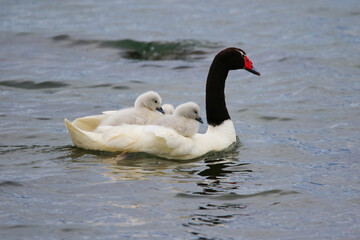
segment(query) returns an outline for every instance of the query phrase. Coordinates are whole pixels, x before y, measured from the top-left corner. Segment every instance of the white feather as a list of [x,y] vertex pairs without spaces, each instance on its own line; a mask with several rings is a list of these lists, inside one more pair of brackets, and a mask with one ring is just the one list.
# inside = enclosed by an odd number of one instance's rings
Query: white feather
[[189,138],[181,135],[171,129],[162,126],[150,125],[132,125],[110,126],[98,126],[99,132],[94,132],[98,124],[105,115],[96,115],[83,118],[79,118],[71,122],[65,119],[65,124],[69,132],[71,138],[75,146],[91,150],[98,150],[114,152],[120,151],[123,152],[144,152],[166,158],[171,159],[191,159],[199,157],[210,151],[219,151],[229,147],[236,139],[235,130],[231,120],[227,120],[217,127],[210,126],[205,134],[198,133]]
[[190,137],[197,133],[199,128],[199,124],[196,119],[201,119],[199,113],[200,115],[200,108],[196,103],[192,102],[188,102],[180,105],[177,107],[172,115],[164,115],[152,123],[155,125],[160,125],[175,130],[177,133],[186,137]]
[[136,100],[133,108],[129,108],[123,109],[116,111],[107,111],[103,112],[106,116],[102,122],[101,120],[100,126],[115,126],[123,124],[134,124],[143,125],[152,122],[161,117],[162,114],[155,109],[162,107],[161,106],[161,98],[158,93],[151,91],[139,95]]
[[170,115],[174,113],[174,109],[173,105],[169,104],[164,104],[162,107],[166,115]]

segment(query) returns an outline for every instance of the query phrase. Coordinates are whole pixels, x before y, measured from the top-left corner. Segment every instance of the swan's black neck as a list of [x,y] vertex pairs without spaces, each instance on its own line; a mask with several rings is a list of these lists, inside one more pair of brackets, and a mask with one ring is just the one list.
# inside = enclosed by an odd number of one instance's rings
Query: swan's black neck
[[225,96],[224,89],[225,91],[225,83],[229,70],[225,63],[220,59],[215,57],[210,67],[206,85],[206,108],[207,120],[208,124],[214,126],[218,126],[226,120],[230,119],[230,116],[226,107]]

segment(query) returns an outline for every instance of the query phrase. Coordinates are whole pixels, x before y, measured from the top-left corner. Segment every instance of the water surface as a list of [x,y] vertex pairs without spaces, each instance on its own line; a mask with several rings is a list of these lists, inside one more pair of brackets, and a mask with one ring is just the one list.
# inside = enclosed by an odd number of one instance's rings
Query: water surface
[[[0,17],[0,232],[4,239],[288,239],[359,239],[360,194],[359,177],[360,51],[360,6],[357,1],[303,1],[298,3],[283,1],[253,1],[241,3],[237,1],[210,1],[206,4],[183,1],[161,1],[150,5],[145,1],[128,2],[118,1],[6,1],[1,1]],[[258,77],[242,70],[229,73],[226,89],[227,104],[240,141],[227,151],[208,155],[194,161],[170,161],[143,154],[120,155],[88,151],[73,147],[63,122],[64,118],[73,119],[131,105],[140,93],[150,90],[158,91],[165,102],[177,105],[186,101],[196,101],[200,106],[205,120],[204,88],[209,65],[216,53],[229,45],[243,48],[263,76]],[[199,131],[204,132],[208,126],[202,125]]]

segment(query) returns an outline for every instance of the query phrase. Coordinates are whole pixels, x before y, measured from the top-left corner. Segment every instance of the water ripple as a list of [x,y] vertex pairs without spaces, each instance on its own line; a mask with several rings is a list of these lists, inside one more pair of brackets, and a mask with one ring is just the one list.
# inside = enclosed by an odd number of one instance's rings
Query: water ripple
[[7,186],[13,187],[17,187],[24,186],[20,183],[15,181],[11,181],[8,180],[0,182],[0,187],[5,187],[3,186],[9,187]]
[[137,60],[183,60],[200,59],[205,58],[204,55],[209,54],[209,49],[220,48],[219,44],[217,43],[205,41],[189,40],[167,41],[139,41],[131,39],[109,40],[74,39],[67,35],[58,35],[51,38],[56,42],[67,42],[69,47],[79,46],[93,45],[98,48],[111,48],[121,50],[120,54],[123,58]]
[[299,194],[299,192],[295,191],[291,191],[276,189],[272,189],[274,190],[262,191],[257,193],[247,194],[242,194],[230,193],[216,196],[200,195],[196,194],[180,193],[176,194],[176,197],[183,198],[209,198],[219,200],[233,200],[250,198],[257,197],[263,197],[271,195],[275,195],[279,196],[291,194]]
[[42,89],[59,88],[68,86],[70,85],[62,82],[50,81],[46,81],[38,83],[33,81],[21,81],[13,80],[9,80],[7,81],[2,81],[0,82],[0,86],[10,87],[24,89]]

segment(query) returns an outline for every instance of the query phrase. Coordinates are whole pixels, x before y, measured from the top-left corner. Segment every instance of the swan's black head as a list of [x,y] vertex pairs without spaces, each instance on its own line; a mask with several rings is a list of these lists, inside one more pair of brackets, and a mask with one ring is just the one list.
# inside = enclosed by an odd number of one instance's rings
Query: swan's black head
[[228,70],[230,70],[243,69],[248,71],[259,76],[260,76],[260,73],[254,68],[252,63],[248,57],[247,57],[245,52],[241,49],[233,47],[224,50],[217,54],[216,59],[221,61],[224,63]]
[[209,72],[207,79],[206,90],[206,111],[208,124],[212,126],[217,126],[221,124],[227,120],[231,118],[227,110],[226,106],[224,88],[225,90],[225,83],[229,70],[244,69],[252,73],[260,76],[260,72],[256,71],[251,62],[244,51],[238,48],[231,47],[221,51],[215,57],[210,67]]

